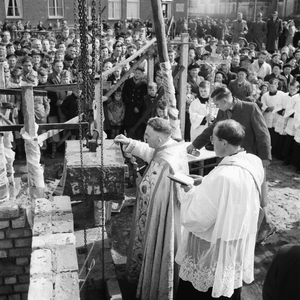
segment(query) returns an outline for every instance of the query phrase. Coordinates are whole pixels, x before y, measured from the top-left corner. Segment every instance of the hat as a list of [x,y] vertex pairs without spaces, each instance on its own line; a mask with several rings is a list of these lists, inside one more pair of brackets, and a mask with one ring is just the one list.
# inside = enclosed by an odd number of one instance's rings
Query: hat
[[65,54],[64,59],[66,61],[73,61],[74,59],[71,55],[67,54]]
[[278,13],[279,12],[275,11],[271,14],[274,16],[274,15],[278,15]]
[[11,57],[16,57],[14,58],[18,59],[18,56],[14,53],[12,53],[8,55],[7,54],[6,59],[9,59]]
[[272,69],[276,66],[280,68],[281,70],[281,65],[279,64],[273,64],[272,67]]
[[247,55],[241,55],[240,57],[240,61],[244,61],[249,60],[251,63],[252,59],[252,58]]
[[251,46],[249,45],[254,45],[256,48],[257,46],[258,45],[254,42],[251,42],[247,45]]
[[224,72],[219,70],[217,72],[216,70],[215,76],[216,74],[220,74],[224,77],[222,78],[226,78],[226,76]]
[[283,69],[287,68],[291,68],[292,69],[293,68],[291,64],[290,63],[286,63],[283,65]]
[[248,47],[245,47],[241,48],[241,51],[250,51],[250,48]]
[[238,69],[238,73],[240,72],[244,72],[247,76],[248,73],[248,70],[245,68],[242,67]]
[[272,54],[272,58],[273,58],[277,56],[281,57],[279,56],[281,56],[280,53],[274,53]]
[[42,59],[44,55],[45,54],[35,49],[33,49],[30,54],[30,56],[36,55],[40,55],[41,57]]
[[200,66],[196,63],[192,63],[194,64],[189,65],[188,70],[190,70],[200,68]]
[[238,40],[239,42],[241,40],[245,42],[246,45],[248,45],[248,41],[243,37],[239,37]]
[[138,70],[142,72],[145,72],[145,68],[141,65],[140,65],[134,70]]

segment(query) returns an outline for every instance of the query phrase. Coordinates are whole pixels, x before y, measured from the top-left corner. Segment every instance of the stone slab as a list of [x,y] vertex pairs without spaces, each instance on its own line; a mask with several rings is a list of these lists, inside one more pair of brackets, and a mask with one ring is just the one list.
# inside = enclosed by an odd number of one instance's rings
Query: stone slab
[[33,251],[31,255],[30,272],[31,277],[34,278],[34,277],[43,275],[43,277],[50,277],[52,274],[52,255],[51,250],[47,249],[40,249]]
[[38,216],[46,216],[51,214],[52,208],[52,204],[50,200],[48,199],[42,198],[40,198],[35,200],[35,210],[34,208],[35,217]]
[[52,218],[52,228],[51,226],[52,233],[70,233],[74,231],[74,225],[73,214],[71,213],[66,213],[64,214],[53,215]]
[[34,250],[44,248],[48,249],[52,249],[57,246],[60,245],[75,245],[75,238],[74,234],[70,233],[64,233],[60,234],[53,234],[35,237],[33,237],[32,245],[32,249]]
[[46,215],[36,215],[34,219],[34,223],[32,232],[33,236],[37,236],[50,234],[52,233],[52,229],[51,216],[50,214]]
[[72,211],[71,203],[70,198],[69,196],[54,196],[52,200],[52,214],[56,214],[55,215],[63,213],[71,213]]
[[78,264],[76,251],[74,245],[67,245],[63,246],[59,246],[53,249],[52,252],[52,263],[54,273],[65,272],[78,271]]
[[[124,163],[124,159],[120,147],[115,144],[112,140],[105,140],[103,145],[105,154],[104,157],[103,166],[101,165],[100,154],[101,150],[99,146],[96,153],[89,152],[85,147],[83,153],[83,168],[81,165],[79,141],[66,141],[66,153],[65,155],[67,172],[65,188],[65,194],[71,196],[73,201],[75,195],[81,195],[83,189],[85,194],[92,196],[97,196],[101,195],[100,178],[103,178],[104,186],[103,196],[104,200],[123,200],[125,192],[125,172],[127,167]],[[86,182],[83,186],[82,182]]]
[[53,295],[53,284],[52,280],[53,279],[40,277],[38,278],[31,279],[29,289],[28,296],[28,300],[36,300],[38,294],[38,299],[41,300],[47,300],[52,299]]
[[69,272],[65,273],[61,273],[56,275],[53,281],[54,281],[55,285],[54,300],[78,300],[80,299],[79,290],[78,276],[77,272]]

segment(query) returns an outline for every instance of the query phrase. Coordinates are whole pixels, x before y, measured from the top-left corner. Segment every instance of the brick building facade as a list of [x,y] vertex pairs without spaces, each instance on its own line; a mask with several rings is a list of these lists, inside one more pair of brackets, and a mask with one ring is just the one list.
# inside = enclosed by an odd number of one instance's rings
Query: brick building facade
[[[49,23],[55,24],[58,20],[66,19],[70,25],[74,24],[74,0],[0,0],[0,20],[2,21],[7,20],[16,21],[20,19],[23,23],[29,20],[34,28],[36,26],[38,21],[42,21],[47,28]],[[131,19],[131,18],[144,20],[148,19],[152,19],[152,14],[151,1],[147,0],[105,0],[101,2],[103,12],[101,17],[110,23],[114,23],[118,20]],[[188,0],[162,0],[162,7],[165,17],[169,18],[174,16],[176,20],[182,17],[187,17],[187,6]],[[87,0],[87,13],[90,20],[91,18],[91,0]],[[97,14],[99,11],[98,9],[99,1],[96,0],[97,6]]]

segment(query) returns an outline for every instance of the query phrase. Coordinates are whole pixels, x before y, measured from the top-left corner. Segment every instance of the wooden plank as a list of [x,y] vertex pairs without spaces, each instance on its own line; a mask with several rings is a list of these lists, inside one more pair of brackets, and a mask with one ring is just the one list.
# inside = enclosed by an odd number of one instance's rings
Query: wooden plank
[[119,87],[123,84],[123,83],[132,73],[143,61],[147,56],[145,53],[144,55],[140,57],[140,58],[130,69],[130,70],[125,73],[122,77],[114,86],[114,87],[109,90],[105,95],[107,97],[111,96],[117,89]]
[[180,125],[181,123],[181,131],[182,137],[184,137],[185,127],[186,102],[186,87],[187,79],[188,57],[188,50],[189,48],[188,44],[184,44],[189,40],[189,36],[186,32],[181,35],[181,39],[182,43],[184,43],[181,47],[180,63],[185,69],[181,74],[181,75],[179,79],[179,84],[178,88],[179,92],[178,102],[179,112],[179,119],[181,120]]
[[[78,86],[75,82],[75,84],[67,84],[49,85],[44,85],[36,86],[35,85],[34,90],[39,90],[55,92],[72,91],[76,91],[78,87]],[[83,85],[81,83],[78,88],[83,89]]]
[[102,76],[105,77],[111,74],[116,70],[121,68],[148,50],[148,48],[156,42],[156,38],[154,38],[151,40],[144,46],[140,49],[134,54],[127,59],[118,63],[116,66],[102,73]]
[[[39,124],[39,128],[42,130],[54,130],[58,129],[65,130],[71,130],[80,128],[78,123],[47,123],[45,124]],[[0,126],[0,132],[11,131],[20,131],[24,126],[24,124],[13,124],[10,121],[11,125]],[[89,124],[88,122],[82,122],[81,124],[83,129],[87,129]],[[1,114],[0,116],[1,118]]]
[[[17,88],[15,89],[0,89],[0,94],[5,95],[22,95],[22,91],[21,88]],[[47,96],[47,92],[45,91],[33,91],[33,95],[36,96]]]

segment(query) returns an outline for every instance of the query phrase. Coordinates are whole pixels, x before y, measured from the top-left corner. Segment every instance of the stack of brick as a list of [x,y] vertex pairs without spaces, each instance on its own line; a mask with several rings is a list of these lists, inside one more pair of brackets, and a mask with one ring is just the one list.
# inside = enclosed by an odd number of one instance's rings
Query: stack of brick
[[32,232],[26,219],[25,211],[19,206],[12,203],[6,202],[0,205],[0,300],[26,300],[29,286],[29,272],[32,238]]
[[28,300],[36,300],[38,295],[38,300],[61,300],[70,299],[75,300],[79,299],[79,291],[78,268],[73,220],[70,198],[65,196],[61,196],[50,199],[36,199],[35,204],[34,219],[31,262],[30,269],[30,284],[28,296]]

